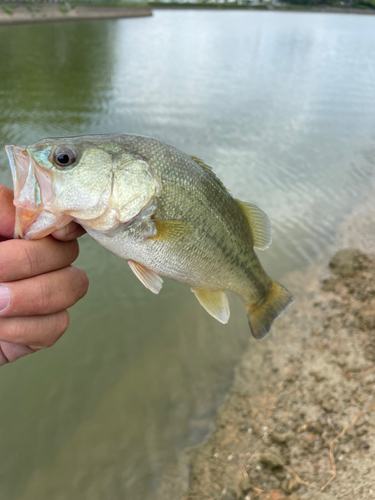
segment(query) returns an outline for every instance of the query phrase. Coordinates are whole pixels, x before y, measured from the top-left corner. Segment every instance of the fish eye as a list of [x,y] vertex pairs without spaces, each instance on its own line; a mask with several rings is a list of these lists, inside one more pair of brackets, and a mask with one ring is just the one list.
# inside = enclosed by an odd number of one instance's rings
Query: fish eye
[[77,158],[77,154],[76,152],[73,148],[69,147],[63,147],[61,148],[57,148],[54,153],[53,157],[55,165],[59,166],[60,167],[65,168],[72,165],[76,160]]

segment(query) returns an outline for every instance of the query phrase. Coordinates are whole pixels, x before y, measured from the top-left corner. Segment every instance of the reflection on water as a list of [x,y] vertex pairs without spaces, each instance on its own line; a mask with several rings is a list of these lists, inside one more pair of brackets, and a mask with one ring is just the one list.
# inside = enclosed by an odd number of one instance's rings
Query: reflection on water
[[[82,23],[0,27],[0,144],[32,143],[43,137],[92,133],[131,132],[156,137],[203,159],[212,166],[236,197],[259,204],[270,216],[275,230],[273,246],[260,256],[271,276],[280,280],[287,271],[302,267],[328,247],[341,220],[363,196],[374,175],[375,102],[374,17],[360,16],[258,12],[157,11],[152,18]],[[0,496],[1,500],[152,499],[164,466],[173,461],[182,448],[200,441],[207,431],[208,422],[229,386],[231,370],[249,337],[244,307],[235,298],[231,301],[232,315],[228,326],[222,326],[206,314],[186,287],[167,280],[160,296],[154,296],[139,284],[124,263],[86,238],[82,239],[80,262],[92,281],[88,297],[72,310],[72,326],[55,348],[0,369]],[[0,181],[10,186],[11,180],[4,152],[0,153]]]

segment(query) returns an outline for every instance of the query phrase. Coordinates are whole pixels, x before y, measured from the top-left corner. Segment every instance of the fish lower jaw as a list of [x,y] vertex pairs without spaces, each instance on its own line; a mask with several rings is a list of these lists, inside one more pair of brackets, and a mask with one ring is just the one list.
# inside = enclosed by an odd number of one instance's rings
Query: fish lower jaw
[[66,214],[56,215],[46,211],[36,212],[31,212],[26,209],[16,207],[14,238],[19,238],[31,240],[34,239],[40,239],[50,234],[54,231],[63,228],[73,220],[73,218]]

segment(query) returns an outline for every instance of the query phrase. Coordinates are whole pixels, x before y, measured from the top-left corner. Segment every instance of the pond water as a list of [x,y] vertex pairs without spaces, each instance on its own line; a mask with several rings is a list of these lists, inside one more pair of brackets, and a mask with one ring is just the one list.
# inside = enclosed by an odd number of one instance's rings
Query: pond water
[[[281,280],[291,271],[303,268],[328,249],[342,220],[365,195],[375,176],[375,16],[235,11],[162,10],[150,18],[0,27],[0,144],[30,144],[44,137],[119,132],[152,136],[206,160],[237,198],[256,203],[269,214],[274,226],[274,243],[260,257],[271,277]],[[250,338],[244,309],[238,298],[231,298],[232,315],[228,326],[220,325],[202,309],[188,288],[167,280],[160,295],[155,297],[139,283],[124,263],[84,236],[78,262],[89,275],[91,285],[87,297],[71,310],[71,328],[54,348],[0,369],[0,499],[5,500],[100,500],[151,500],[166,466],[174,462],[182,448],[196,444],[207,434],[211,418],[230,387],[232,369]],[[11,179],[4,151],[0,153],[0,182],[11,187]]]

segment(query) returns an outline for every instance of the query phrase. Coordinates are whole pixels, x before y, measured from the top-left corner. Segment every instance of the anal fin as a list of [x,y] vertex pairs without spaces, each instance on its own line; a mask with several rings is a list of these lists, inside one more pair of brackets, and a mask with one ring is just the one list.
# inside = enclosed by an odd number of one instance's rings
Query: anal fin
[[191,288],[200,303],[205,309],[208,313],[220,322],[224,324],[227,324],[230,314],[229,303],[226,295],[223,290],[217,291],[210,291],[199,289]]
[[128,263],[131,269],[139,280],[143,283],[144,286],[157,295],[159,293],[162,287],[163,280],[158,274],[144,266],[132,260],[127,260]]

